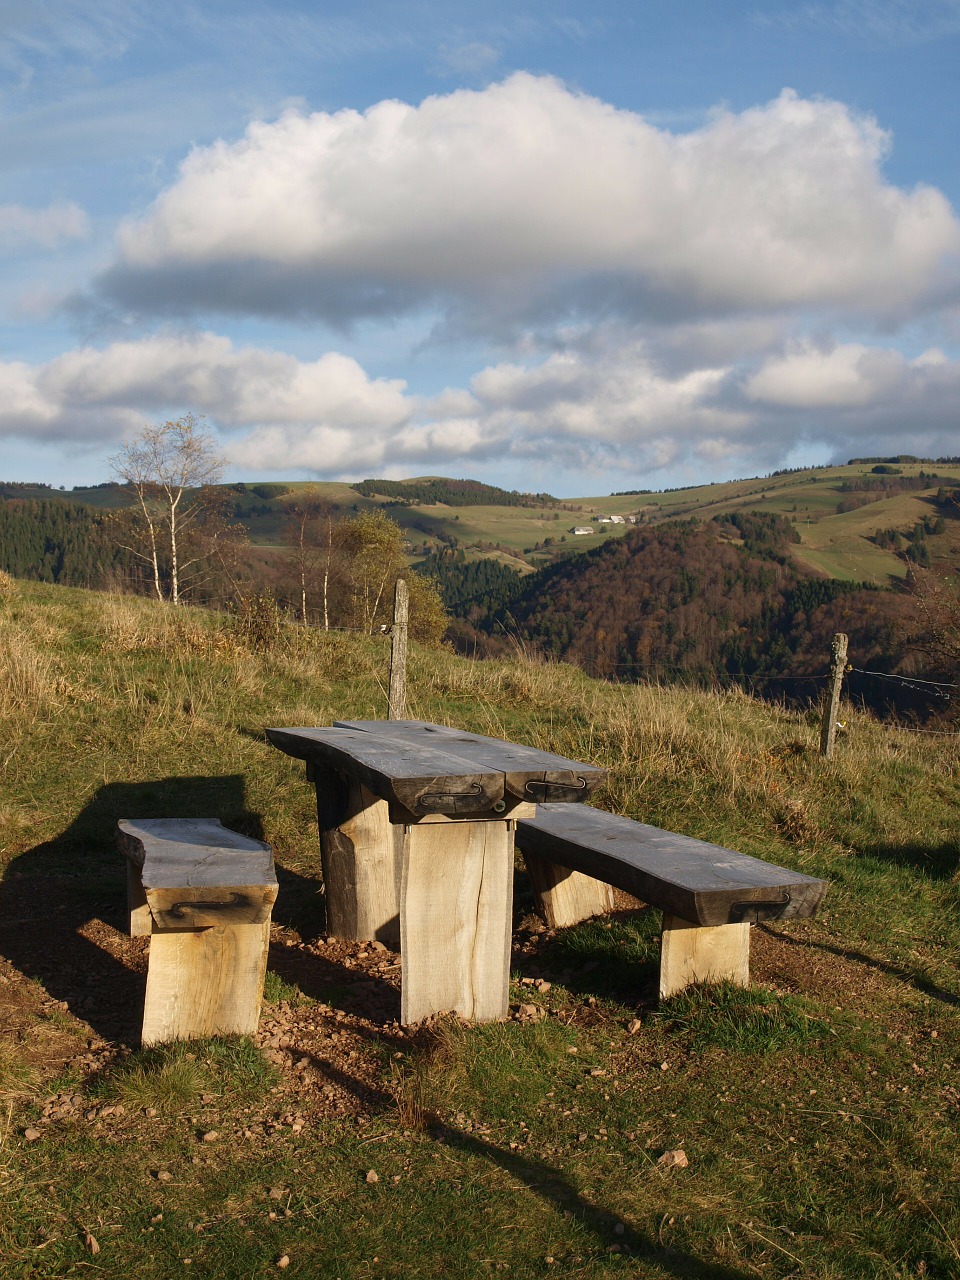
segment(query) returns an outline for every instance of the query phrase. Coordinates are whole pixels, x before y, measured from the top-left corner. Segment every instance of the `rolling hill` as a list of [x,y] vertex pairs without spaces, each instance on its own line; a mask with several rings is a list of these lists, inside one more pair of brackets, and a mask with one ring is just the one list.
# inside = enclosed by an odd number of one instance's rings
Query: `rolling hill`
[[[282,547],[285,509],[307,496],[329,503],[344,515],[380,507],[405,530],[413,561],[445,546],[462,547],[468,559],[491,557],[524,572],[624,535],[633,521],[645,526],[694,518],[706,520],[739,511],[771,512],[787,518],[800,538],[787,551],[800,569],[841,580],[887,586],[904,579],[908,564],[893,550],[874,541],[879,530],[894,529],[905,535],[933,510],[938,490],[960,487],[960,462],[901,461],[884,464],[871,459],[838,466],[809,468],[776,475],[669,490],[557,499],[547,494],[515,494],[473,481],[452,481],[436,476],[399,481],[247,483],[230,486],[236,519],[246,524],[254,547]],[[126,504],[126,491],[115,483],[67,490],[0,483],[0,500],[64,500],[109,510]],[[574,535],[573,527],[592,527],[589,535]],[[626,523],[600,524],[617,515]]]

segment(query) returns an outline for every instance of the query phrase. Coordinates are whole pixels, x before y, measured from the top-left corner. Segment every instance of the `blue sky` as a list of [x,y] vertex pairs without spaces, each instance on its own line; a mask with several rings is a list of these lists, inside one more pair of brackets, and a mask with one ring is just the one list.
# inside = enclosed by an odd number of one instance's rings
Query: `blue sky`
[[75,485],[109,478],[108,456],[143,424],[194,411],[215,430],[232,478],[463,475],[566,495],[688,483],[870,453],[960,454],[960,174],[955,141],[960,110],[960,0],[825,0],[821,3],[642,2],[366,0],[320,4],[37,0],[0,3],[0,154],[5,180],[0,197],[0,478]]

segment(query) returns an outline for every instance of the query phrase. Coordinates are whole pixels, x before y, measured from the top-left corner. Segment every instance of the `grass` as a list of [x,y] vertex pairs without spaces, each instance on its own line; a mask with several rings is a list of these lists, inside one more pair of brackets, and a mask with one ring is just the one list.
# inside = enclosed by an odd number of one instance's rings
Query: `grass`
[[[960,1169],[957,1154],[960,952],[959,740],[884,726],[853,710],[833,761],[818,758],[816,717],[760,704],[738,693],[597,684],[572,667],[529,661],[470,663],[445,652],[410,651],[411,715],[532,743],[610,767],[602,806],[828,878],[832,888],[817,920],[753,929],[753,987],[691,991],[655,1008],[657,922],[651,912],[625,914],[519,944],[511,999],[543,1009],[542,1020],[471,1028],[449,1021],[407,1038],[382,1025],[341,1066],[338,1087],[354,1105],[328,1108],[247,1040],[211,1041],[132,1053],[119,1039],[88,1051],[86,1022],[138,997],[105,949],[118,946],[123,896],[111,835],[118,816],[209,815],[273,843],[282,874],[276,946],[287,962],[269,973],[265,1013],[340,1031],[352,984],[300,948],[321,929],[314,803],[299,766],[265,744],[264,727],[383,715],[386,641],[290,630],[270,654],[249,651],[226,618],[134,600],[21,583],[0,596],[0,758],[4,763],[0,810],[0,1183],[6,1207],[0,1225],[4,1276],[256,1277],[277,1271],[323,1280],[412,1276],[717,1277],[948,1277],[960,1273]],[[57,986],[69,964],[89,1001],[61,1009]],[[657,1163],[677,1148],[687,1153],[686,1169]],[[30,950],[32,934],[50,940],[52,959]],[[519,984],[532,973],[549,987]]]
[[672,1033],[682,1036],[684,1052],[701,1052],[712,1046],[738,1053],[763,1055],[786,1049],[798,1049],[818,1041],[822,1045],[831,1031],[826,1023],[806,1012],[802,1002],[787,995],[779,995],[760,989],[744,989],[725,984],[693,988],[662,1002],[653,1017],[655,1022],[664,1024]]

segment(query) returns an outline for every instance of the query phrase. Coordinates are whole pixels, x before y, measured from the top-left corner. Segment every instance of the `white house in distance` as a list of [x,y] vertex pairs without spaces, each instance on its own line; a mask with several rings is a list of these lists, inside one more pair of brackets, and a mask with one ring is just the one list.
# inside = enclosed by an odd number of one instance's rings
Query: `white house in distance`
[[573,535],[589,535],[594,533],[594,530],[592,526],[575,526],[571,531]]
[[626,523],[625,517],[618,515],[607,515],[599,517],[599,524],[607,524],[622,525]]

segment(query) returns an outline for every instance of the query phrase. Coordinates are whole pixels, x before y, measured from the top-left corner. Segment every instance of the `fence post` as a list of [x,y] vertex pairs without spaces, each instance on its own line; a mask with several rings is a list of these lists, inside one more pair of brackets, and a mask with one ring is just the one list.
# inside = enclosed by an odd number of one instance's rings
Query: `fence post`
[[406,581],[400,578],[396,584],[392,633],[388,704],[388,719],[393,720],[404,719],[406,706],[406,680],[408,613],[408,590]]
[[841,688],[847,659],[848,637],[843,633],[836,633],[833,638],[831,649],[831,664],[828,687],[825,694],[821,732],[820,755],[828,759],[832,757],[835,741]]

